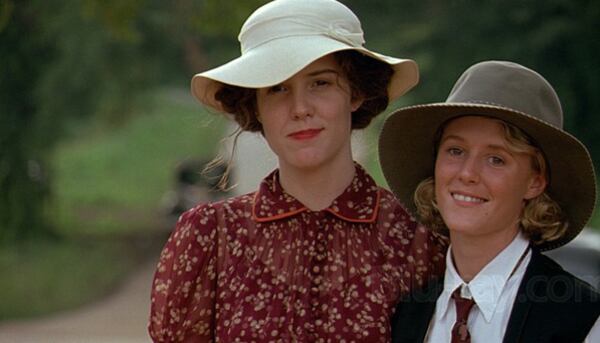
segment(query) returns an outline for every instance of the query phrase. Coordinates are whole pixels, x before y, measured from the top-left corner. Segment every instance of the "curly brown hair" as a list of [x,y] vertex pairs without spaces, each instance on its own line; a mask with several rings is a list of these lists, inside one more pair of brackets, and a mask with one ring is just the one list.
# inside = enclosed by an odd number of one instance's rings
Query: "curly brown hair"
[[[359,98],[363,100],[362,104],[352,115],[352,129],[360,129],[367,127],[373,118],[385,110],[389,104],[388,86],[394,72],[393,68],[388,64],[365,55],[355,50],[345,50],[332,53],[350,83],[352,100]],[[220,102],[224,111],[233,115],[233,119],[237,122],[243,131],[262,132],[262,125],[257,118],[257,112],[256,89],[223,84],[215,94],[215,99]]]

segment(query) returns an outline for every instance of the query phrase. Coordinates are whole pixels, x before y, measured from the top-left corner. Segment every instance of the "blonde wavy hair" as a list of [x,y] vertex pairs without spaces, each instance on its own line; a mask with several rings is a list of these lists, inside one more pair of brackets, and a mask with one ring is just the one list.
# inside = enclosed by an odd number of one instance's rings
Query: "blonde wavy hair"
[[[555,240],[561,237],[567,229],[568,224],[559,205],[545,192],[532,199],[526,200],[519,223],[521,229],[531,242],[538,244]],[[435,195],[435,185],[433,177],[429,177],[418,184],[414,194],[414,200],[420,221],[425,225],[433,229],[446,233],[448,230],[438,210]],[[493,119],[502,124],[504,136],[509,149],[516,153],[524,153],[530,155],[533,169],[543,175],[549,180],[550,176],[546,160],[542,152],[524,132],[515,126],[498,119]],[[447,121],[438,131],[436,135],[436,153],[443,132],[448,123]]]

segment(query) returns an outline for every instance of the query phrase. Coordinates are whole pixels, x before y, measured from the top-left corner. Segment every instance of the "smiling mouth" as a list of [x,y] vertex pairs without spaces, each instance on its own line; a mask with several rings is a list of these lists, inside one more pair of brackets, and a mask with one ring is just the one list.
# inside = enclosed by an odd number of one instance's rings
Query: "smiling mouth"
[[451,193],[451,195],[453,198],[453,199],[464,202],[473,203],[483,203],[488,201],[486,199],[470,196],[465,195],[456,193]]
[[323,129],[322,128],[320,129],[310,129],[293,132],[287,136],[297,140],[304,140],[313,138],[317,136]]

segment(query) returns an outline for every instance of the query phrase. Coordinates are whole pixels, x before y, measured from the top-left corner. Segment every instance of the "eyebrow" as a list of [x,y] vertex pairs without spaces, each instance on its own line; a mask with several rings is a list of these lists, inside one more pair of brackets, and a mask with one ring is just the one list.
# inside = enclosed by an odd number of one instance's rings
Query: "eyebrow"
[[319,69],[308,73],[307,75],[310,76],[316,76],[322,74],[329,73],[333,73],[337,75],[339,75],[339,73],[337,70],[328,68],[326,69]]
[[[487,148],[495,150],[500,150],[505,151],[511,154],[514,152],[508,147],[509,146],[494,144],[489,144],[485,147]],[[459,136],[455,135],[449,135],[445,137],[440,141],[440,145],[446,141],[449,140],[453,139],[458,141],[465,142],[466,140]]]

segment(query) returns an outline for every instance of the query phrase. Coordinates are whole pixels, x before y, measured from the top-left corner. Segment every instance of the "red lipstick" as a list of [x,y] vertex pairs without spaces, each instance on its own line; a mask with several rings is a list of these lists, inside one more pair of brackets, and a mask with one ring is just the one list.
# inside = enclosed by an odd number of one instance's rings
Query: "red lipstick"
[[297,140],[306,140],[311,139],[317,136],[323,129],[308,129],[306,130],[302,130],[294,132],[287,136]]

